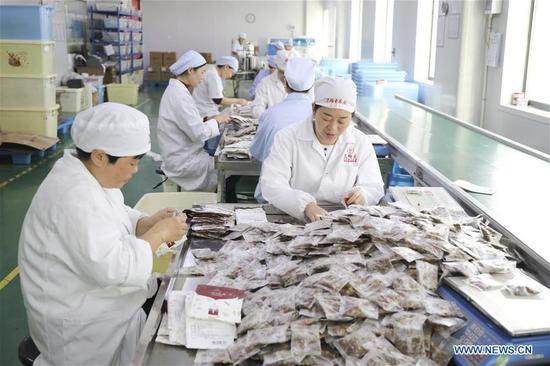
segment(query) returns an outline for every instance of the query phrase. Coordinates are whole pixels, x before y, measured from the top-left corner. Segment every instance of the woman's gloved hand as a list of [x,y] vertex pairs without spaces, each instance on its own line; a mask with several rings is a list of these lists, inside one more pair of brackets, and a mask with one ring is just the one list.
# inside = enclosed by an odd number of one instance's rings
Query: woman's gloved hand
[[328,212],[324,209],[320,207],[314,202],[311,202],[307,204],[305,208],[304,213],[307,219],[311,222],[320,220],[323,216],[327,215]]

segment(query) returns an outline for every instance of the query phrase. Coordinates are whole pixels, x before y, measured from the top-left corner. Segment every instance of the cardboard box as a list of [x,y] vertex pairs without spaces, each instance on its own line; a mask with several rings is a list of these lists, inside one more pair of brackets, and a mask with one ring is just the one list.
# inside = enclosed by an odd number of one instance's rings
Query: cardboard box
[[176,62],[176,52],[164,52],[163,55],[163,59],[162,66],[168,67],[172,65],[172,64]]
[[94,75],[101,76],[105,74],[105,71],[103,67],[99,67],[77,66],[76,69],[77,73],[82,74],[86,73],[86,74],[90,75]]
[[[4,144],[8,144],[21,145],[41,150],[47,149],[56,144],[60,140],[56,137],[51,137],[33,134],[26,133],[10,132],[0,132],[0,145]],[[4,148],[10,145],[3,145]]]
[[161,81],[169,81],[172,77],[172,73],[168,71],[169,72],[164,71],[166,72],[161,72]]
[[213,62],[212,57],[212,53],[201,52],[200,54],[205,58],[207,63],[210,64],[214,63]]
[[103,80],[103,84],[105,85],[118,82],[116,66],[110,66],[106,68],[105,74]]
[[147,80],[156,81],[161,81],[161,72],[159,71],[149,71],[151,72],[147,72]]
[[163,64],[163,52],[150,52],[150,57],[149,62],[151,66],[162,66]]

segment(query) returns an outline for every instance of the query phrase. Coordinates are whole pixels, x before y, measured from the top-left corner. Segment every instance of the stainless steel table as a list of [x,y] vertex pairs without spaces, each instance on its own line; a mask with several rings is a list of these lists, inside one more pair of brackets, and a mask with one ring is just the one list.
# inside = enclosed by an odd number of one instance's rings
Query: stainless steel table
[[236,73],[235,74],[231,80],[233,85],[234,97],[239,98],[238,93],[240,85],[241,80],[253,80],[255,77],[257,73],[256,71],[240,71]]
[[[177,290],[182,289],[186,282],[197,278],[182,275],[178,272],[182,267],[185,260],[186,256],[190,255],[190,249],[205,248],[207,247],[213,250],[219,250],[224,243],[220,240],[213,240],[190,238],[181,247],[177,254],[173,256],[166,275],[162,281],[138,343],[138,347],[134,356],[133,365],[193,365],[193,363],[196,351],[188,349],[182,346],[175,346],[167,345],[155,342],[156,333],[160,324],[165,299],[168,293],[173,289]],[[250,204],[219,204],[219,206],[230,209],[239,208],[247,208],[264,207],[268,221],[288,222],[291,223],[296,222],[296,220],[270,205]],[[324,207],[328,210],[342,207],[333,206],[335,207]]]
[[[474,212],[485,215],[497,229],[511,239],[546,286],[550,283],[550,217],[547,210],[550,205],[550,156],[417,103],[398,96],[391,100],[374,100],[364,97],[359,97],[356,116],[367,129],[381,136],[389,143],[391,154],[421,185],[445,187],[454,198]],[[451,182],[463,179],[478,185],[497,188],[494,195],[486,195],[466,192]]]

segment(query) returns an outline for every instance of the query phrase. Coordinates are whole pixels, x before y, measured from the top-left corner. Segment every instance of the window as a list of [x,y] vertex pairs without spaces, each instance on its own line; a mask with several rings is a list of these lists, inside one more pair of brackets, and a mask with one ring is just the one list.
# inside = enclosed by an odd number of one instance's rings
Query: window
[[550,62],[550,52],[548,52],[548,35],[550,35],[550,1],[544,0],[534,0],[533,4],[531,22],[529,50],[527,64],[527,71],[525,77],[525,89],[527,98],[531,101],[528,103],[534,107],[550,111],[550,72],[549,68]]
[[351,61],[359,61],[361,58],[361,46],[362,38],[361,40],[362,32],[361,33],[362,28],[363,0],[351,0],[350,23],[350,40],[349,57]]
[[375,10],[374,29],[373,61],[383,63],[391,62],[392,52],[393,17],[394,5],[394,0],[376,0]]
[[436,49],[437,29],[439,0],[418,0],[416,38],[415,60],[414,75],[414,79],[418,81],[432,83],[435,75]]

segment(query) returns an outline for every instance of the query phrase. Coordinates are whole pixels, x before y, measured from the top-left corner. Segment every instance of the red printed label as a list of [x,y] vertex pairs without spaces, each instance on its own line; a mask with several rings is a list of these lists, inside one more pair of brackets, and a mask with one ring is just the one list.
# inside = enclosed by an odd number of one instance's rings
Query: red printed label
[[353,144],[348,144],[346,147],[344,155],[344,162],[347,163],[356,163],[357,161],[357,155],[355,151],[355,148]]

